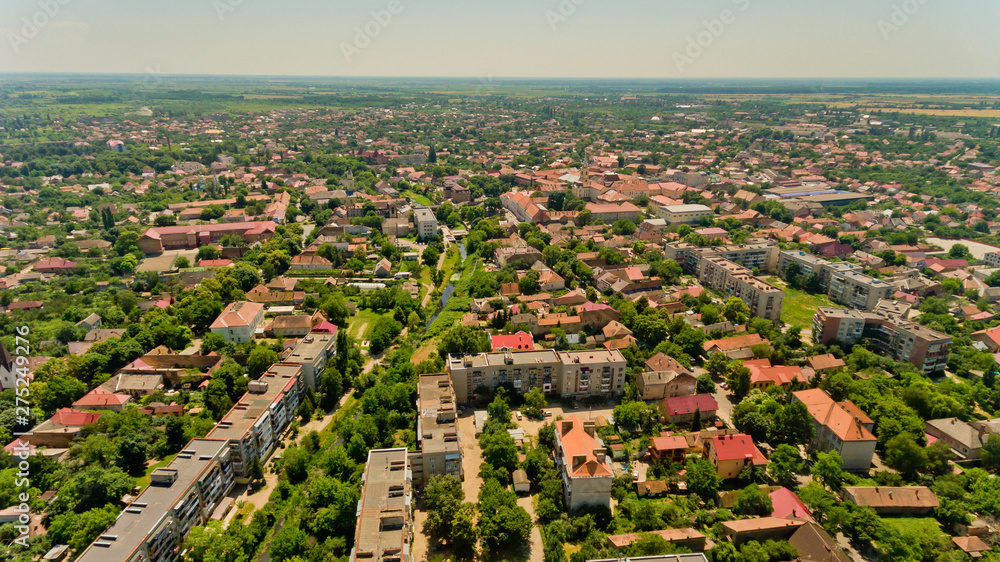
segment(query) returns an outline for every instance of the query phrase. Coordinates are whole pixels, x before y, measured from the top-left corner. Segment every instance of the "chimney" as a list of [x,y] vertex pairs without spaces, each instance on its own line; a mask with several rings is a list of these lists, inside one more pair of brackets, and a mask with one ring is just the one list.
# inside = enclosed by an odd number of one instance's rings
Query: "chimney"
[[568,434],[573,428],[574,424],[573,420],[562,420],[562,430],[561,434],[564,435]]
[[589,436],[594,437],[595,435],[595,421],[584,421],[584,430]]
[[593,453],[599,463],[603,464],[605,461],[606,453],[604,449],[596,448],[593,451]]

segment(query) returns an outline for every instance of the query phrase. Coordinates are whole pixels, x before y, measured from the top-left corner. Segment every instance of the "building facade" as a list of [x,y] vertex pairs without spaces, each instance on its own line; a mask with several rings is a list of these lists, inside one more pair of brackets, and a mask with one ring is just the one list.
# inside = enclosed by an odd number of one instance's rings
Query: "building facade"
[[583,421],[579,416],[572,416],[568,419],[556,421],[554,451],[556,467],[563,479],[564,485],[564,499],[567,510],[571,511],[580,507],[600,505],[610,507],[613,473],[603,441],[596,434],[595,421]]
[[657,207],[657,217],[663,219],[670,224],[698,224],[702,219],[714,216],[714,211],[705,205],[691,204],[683,205],[668,205]]
[[220,335],[229,343],[246,343],[254,340],[257,331],[263,324],[265,313],[265,308],[263,304],[244,301],[238,301],[229,304],[210,327],[211,332]]
[[843,469],[850,471],[866,471],[870,468],[878,440],[872,433],[874,422],[851,402],[835,402],[823,389],[812,389],[792,393],[794,401],[804,402],[812,416],[815,434],[809,445],[810,451],[828,452],[836,451],[843,461]]
[[426,208],[419,208],[414,210],[414,222],[417,234],[419,238],[425,240],[437,237],[438,227],[438,223],[433,210]]
[[791,265],[795,264],[803,275],[816,274],[821,287],[833,301],[848,307],[863,310],[874,310],[881,299],[890,299],[896,288],[890,283],[876,279],[864,274],[861,266],[844,262],[829,262],[811,254],[800,251],[785,251],[780,254],[778,264],[778,273],[784,277]]
[[863,312],[855,310],[820,307],[813,318],[813,338],[816,343],[825,344],[836,342],[849,346],[857,344],[864,339],[870,342],[871,350],[899,361],[907,361],[925,373],[943,372],[946,367],[953,341],[950,335],[907,321],[878,312]]
[[485,353],[473,355],[450,355],[447,364],[448,373],[452,379],[457,402],[466,404],[480,386],[492,389],[508,382],[521,393],[537,388],[548,394],[558,394],[565,397],[580,397],[621,395],[624,391],[626,360],[618,350],[594,350],[558,352],[552,350],[508,351],[498,353]]

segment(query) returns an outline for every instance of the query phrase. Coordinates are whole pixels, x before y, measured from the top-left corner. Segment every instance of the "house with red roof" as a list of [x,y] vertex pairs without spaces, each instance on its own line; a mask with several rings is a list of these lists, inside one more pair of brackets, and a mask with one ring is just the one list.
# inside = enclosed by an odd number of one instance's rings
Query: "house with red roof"
[[556,467],[562,477],[564,485],[564,499],[567,510],[571,511],[579,507],[591,505],[601,505],[610,507],[613,473],[604,443],[596,434],[596,421],[585,421],[576,415],[555,422],[555,447]]
[[780,386],[784,388],[789,386],[794,383],[799,382],[804,384],[808,382],[800,367],[796,366],[771,366],[769,360],[764,359],[756,361],[747,361],[743,364],[750,370],[751,376],[751,389],[764,389],[773,385]]
[[124,394],[114,393],[100,386],[94,389],[73,403],[73,408],[84,410],[105,410],[117,412],[122,412],[126,404],[130,403],[134,399],[130,394]]
[[244,301],[238,301],[228,305],[210,327],[211,332],[221,335],[228,343],[244,343],[253,341],[258,328],[263,324],[265,309],[263,304]]
[[652,444],[650,450],[652,457],[655,462],[664,462],[683,463],[685,459],[688,449],[688,443],[686,438],[681,435],[675,435],[670,432],[664,432],[660,436],[652,438]]
[[34,270],[41,273],[52,274],[58,274],[73,270],[78,264],[72,261],[59,258],[52,258],[36,262],[33,266]]
[[671,424],[682,424],[692,422],[695,412],[699,412],[702,421],[714,418],[718,409],[718,403],[711,394],[696,394],[694,395],[669,397],[660,402],[659,409],[664,418]]
[[506,350],[518,351],[523,350],[534,350],[534,342],[531,334],[522,331],[515,334],[503,335],[491,335],[490,337],[494,353]]
[[56,448],[67,448],[73,440],[81,435],[83,427],[95,422],[103,415],[100,413],[80,411],[72,408],[61,408],[51,418],[41,423],[31,430],[31,434],[23,438],[36,446],[44,446]]
[[[731,358],[747,358],[745,353],[740,353],[749,351],[753,346],[770,344],[769,340],[762,338],[758,333],[754,333],[734,337],[717,340],[704,341],[703,348],[708,356],[714,353],[721,352]],[[748,355],[752,357],[752,352]]]
[[1000,352],[1000,327],[974,332],[971,336],[972,341],[976,342],[980,342],[986,345],[989,350],[995,353]]
[[737,478],[744,468],[749,466],[764,467],[769,463],[762,453],[757,447],[750,436],[743,434],[734,434],[725,436],[711,438],[704,441],[704,450],[703,455],[716,468],[718,475],[724,479]]

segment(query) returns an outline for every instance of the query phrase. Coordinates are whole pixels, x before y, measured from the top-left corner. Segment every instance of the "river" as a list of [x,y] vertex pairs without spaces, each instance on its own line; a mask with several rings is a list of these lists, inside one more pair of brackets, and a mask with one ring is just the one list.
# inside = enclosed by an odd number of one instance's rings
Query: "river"
[[[454,283],[449,283],[444,290],[441,297],[436,311],[428,321],[425,327],[430,327],[443,310],[454,293],[455,289]],[[458,243],[461,259],[461,263],[464,264],[467,257],[467,251],[464,243]]]

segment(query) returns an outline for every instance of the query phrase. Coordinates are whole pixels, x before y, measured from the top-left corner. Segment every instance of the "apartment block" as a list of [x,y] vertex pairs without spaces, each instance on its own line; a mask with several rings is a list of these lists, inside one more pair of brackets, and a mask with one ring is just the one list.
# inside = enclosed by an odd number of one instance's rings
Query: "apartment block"
[[701,269],[698,276],[700,281],[707,286],[722,293],[727,297],[736,297],[744,301],[748,306],[753,316],[767,319],[776,322],[780,320],[783,303],[784,291],[754,276],[751,271],[736,263],[721,257],[708,257],[702,259],[700,263]]
[[626,361],[619,350],[592,350],[559,352],[551,350],[538,350],[517,352],[509,350],[501,353],[485,353],[473,355],[453,355],[449,357],[447,370],[453,382],[457,403],[467,403],[478,387],[483,386],[491,390],[505,383],[511,383],[515,389],[523,393],[537,387],[546,393],[558,394],[564,397],[579,397],[621,395],[624,390]]
[[825,344],[836,342],[846,345],[854,345],[864,339],[871,343],[871,350],[899,361],[907,361],[926,374],[945,370],[953,341],[951,336],[912,322],[883,314],[821,307],[813,318],[813,338],[816,343]]
[[411,498],[412,475],[407,467],[408,457],[406,448],[370,450],[363,478],[363,486],[356,514],[358,520],[353,548],[349,557],[350,562],[409,562],[411,558],[412,533]]
[[305,389],[301,379],[301,366],[293,363],[279,363],[274,365],[259,379],[250,383],[247,392],[205,438],[228,442],[233,471],[237,479],[249,479],[252,462],[258,458],[262,464],[277,445],[281,435],[293,418]]
[[697,275],[701,269],[701,262],[702,258],[719,257],[738,264],[748,269],[757,269],[763,272],[773,272],[777,269],[780,250],[776,243],[767,243],[710,247],[703,247],[681,242],[669,244],[664,247],[664,256],[668,259],[677,261],[688,274]]
[[695,224],[700,222],[702,218],[710,217],[714,216],[714,211],[710,208],[704,205],[692,204],[678,205],[661,206],[657,208],[657,217],[665,220],[670,224]]
[[425,487],[432,477],[440,475],[450,475],[464,480],[460,435],[457,424],[457,410],[454,391],[450,376],[446,374],[420,375],[418,384],[416,452],[410,454],[410,463],[414,485],[420,488]]
[[197,439],[190,442],[166,467],[154,469],[151,475],[151,483],[135,500],[124,509],[112,525],[93,542],[77,559],[82,562],[106,562],[111,560],[129,562],[173,562],[181,560],[180,553],[182,543],[191,527],[206,524],[218,504],[234,487],[234,478],[229,448],[224,442],[208,439]]
[[564,481],[564,499],[567,510],[571,511],[579,507],[598,505],[610,507],[613,473],[603,441],[596,434],[594,421],[584,421],[578,416],[572,416],[568,419],[557,421],[555,431],[555,446],[554,450],[556,466]]
[[1000,268],[1000,252],[990,252],[984,255],[983,260],[986,266],[990,268]]
[[781,251],[778,263],[778,273],[784,277],[790,264],[797,264],[805,276],[814,273],[818,275],[820,285],[830,298],[837,303],[860,310],[874,310],[881,299],[889,299],[896,291],[893,285],[864,274],[861,266],[844,262],[829,262],[816,256],[800,251]]
[[428,208],[418,208],[414,210],[414,222],[416,229],[419,238],[425,240],[437,237],[438,227],[438,223],[434,212]]
[[285,362],[298,364],[302,370],[302,380],[310,388],[316,389],[316,381],[323,373],[329,360],[335,356],[337,351],[337,330],[334,325],[329,332],[317,332],[318,327],[314,327],[314,331],[297,342],[290,355],[286,358]]

